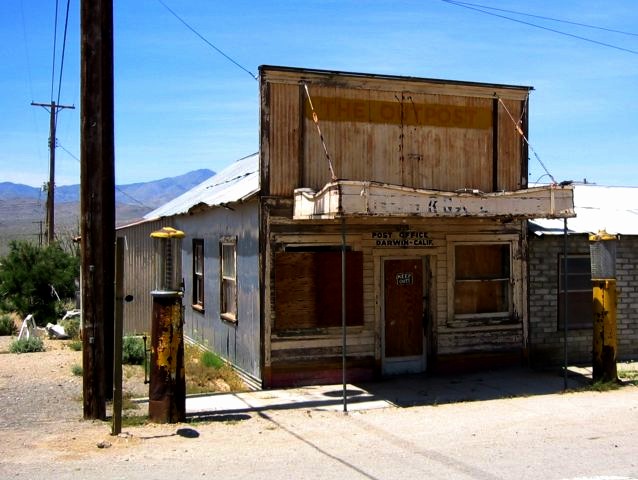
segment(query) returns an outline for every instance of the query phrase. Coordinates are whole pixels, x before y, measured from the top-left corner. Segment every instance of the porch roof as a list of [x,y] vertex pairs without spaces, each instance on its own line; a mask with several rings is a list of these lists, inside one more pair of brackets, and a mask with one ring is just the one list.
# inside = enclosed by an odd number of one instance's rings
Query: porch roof
[[573,190],[571,186],[562,187],[554,185],[537,187],[509,192],[484,193],[476,190],[465,190],[453,192],[417,189],[396,185],[362,181],[339,180],[329,183],[318,192],[304,188],[295,190],[294,199],[294,220],[332,219],[341,217],[374,216],[384,217],[407,216],[447,218],[470,217],[564,218],[574,216]]

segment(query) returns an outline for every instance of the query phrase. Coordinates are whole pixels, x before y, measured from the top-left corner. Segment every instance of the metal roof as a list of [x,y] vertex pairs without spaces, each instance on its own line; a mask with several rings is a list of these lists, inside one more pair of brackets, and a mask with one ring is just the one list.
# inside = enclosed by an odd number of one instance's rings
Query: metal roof
[[145,215],[145,221],[187,213],[194,207],[200,205],[212,207],[246,200],[259,191],[259,154],[256,153],[233,163],[221,171],[190,190]]
[[[603,229],[609,233],[631,235],[638,235],[638,187],[616,187],[592,185],[574,185],[574,201],[576,217],[568,219],[567,223],[568,233],[576,234],[585,233],[595,233]],[[563,220],[541,219],[536,219],[529,222],[530,230],[538,235],[563,233]]]

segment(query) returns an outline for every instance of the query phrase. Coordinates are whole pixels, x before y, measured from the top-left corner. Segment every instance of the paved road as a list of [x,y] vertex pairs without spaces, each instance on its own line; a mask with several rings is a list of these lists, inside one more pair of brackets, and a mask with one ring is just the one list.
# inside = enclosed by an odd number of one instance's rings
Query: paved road
[[[562,394],[405,408],[389,408],[349,413],[303,410],[275,410],[210,417],[211,422],[126,428],[127,437],[109,437],[109,425],[81,422],[35,439],[18,436],[24,445],[14,445],[11,452],[0,446],[0,478],[91,478],[164,479],[195,478],[302,479],[403,479],[411,478],[460,479],[513,479],[638,478],[638,387],[629,387],[619,391]],[[111,448],[96,448],[99,441],[111,442]]]
[[[313,389],[314,396],[298,398],[295,393],[259,392],[241,403],[252,407],[213,409],[182,425],[124,426],[125,436],[111,437],[109,423],[82,421],[81,382],[71,375],[71,366],[79,360],[79,352],[52,350],[46,353],[17,355],[0,354],[0,478],[33,479],[174,479],[190,478],[295,479],[545,479],[638,479],[638,387],[630,386],[607,392],[560,393],[561,377],[541,377],[529,371],[505,371],[453,378],[395,380],[375,384],[370,405],[405,405],[354,411],[345,415],[335,408],[334,389]],[[583,376],[571,380],[583,385]]]

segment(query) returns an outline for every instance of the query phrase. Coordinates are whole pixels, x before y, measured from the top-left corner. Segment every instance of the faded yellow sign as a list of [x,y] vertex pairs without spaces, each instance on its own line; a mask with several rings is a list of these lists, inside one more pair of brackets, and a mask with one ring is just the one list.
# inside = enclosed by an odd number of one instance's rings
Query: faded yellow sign
[[[488,129],[492,127],[492,112],[490,108],[484,107],[450,105],[426,102],[414,102],[410,100],[398,101],[386,101],[325,97],[313,97],[313,105],[320,121],[343,122],[353,122],[406,125],[413,126],[431,126],[451,128],[480,129]],[[312,112],[306,99],[306,116],[312,120]]]

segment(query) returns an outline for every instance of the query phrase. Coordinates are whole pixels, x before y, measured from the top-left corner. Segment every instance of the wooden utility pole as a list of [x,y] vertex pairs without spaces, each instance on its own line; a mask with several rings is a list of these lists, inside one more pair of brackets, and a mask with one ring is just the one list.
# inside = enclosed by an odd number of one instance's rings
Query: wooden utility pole
[[113,0],[81,0],[81,254],[83,339],[83,400],[85,419],[106,419],[106,399],[111,398],[113,386],[113,341],[115,258],[114,252],[115,234],[114,116],[113,89]]
[[74,106],[58,105],[52,100],[49,104],[32,102],[31,106],[39,106],[49,109],[50,117],[50,124],[49,147],[50,152],[49,173],[49,179],[47,191],[47,202],[46,207],[47,213],[46,217],[47,231],[47,244],[51,244],[55,240],[54,201],[55,179],[55,159],[56,135],[57,111],[65,108],[74,109]]

